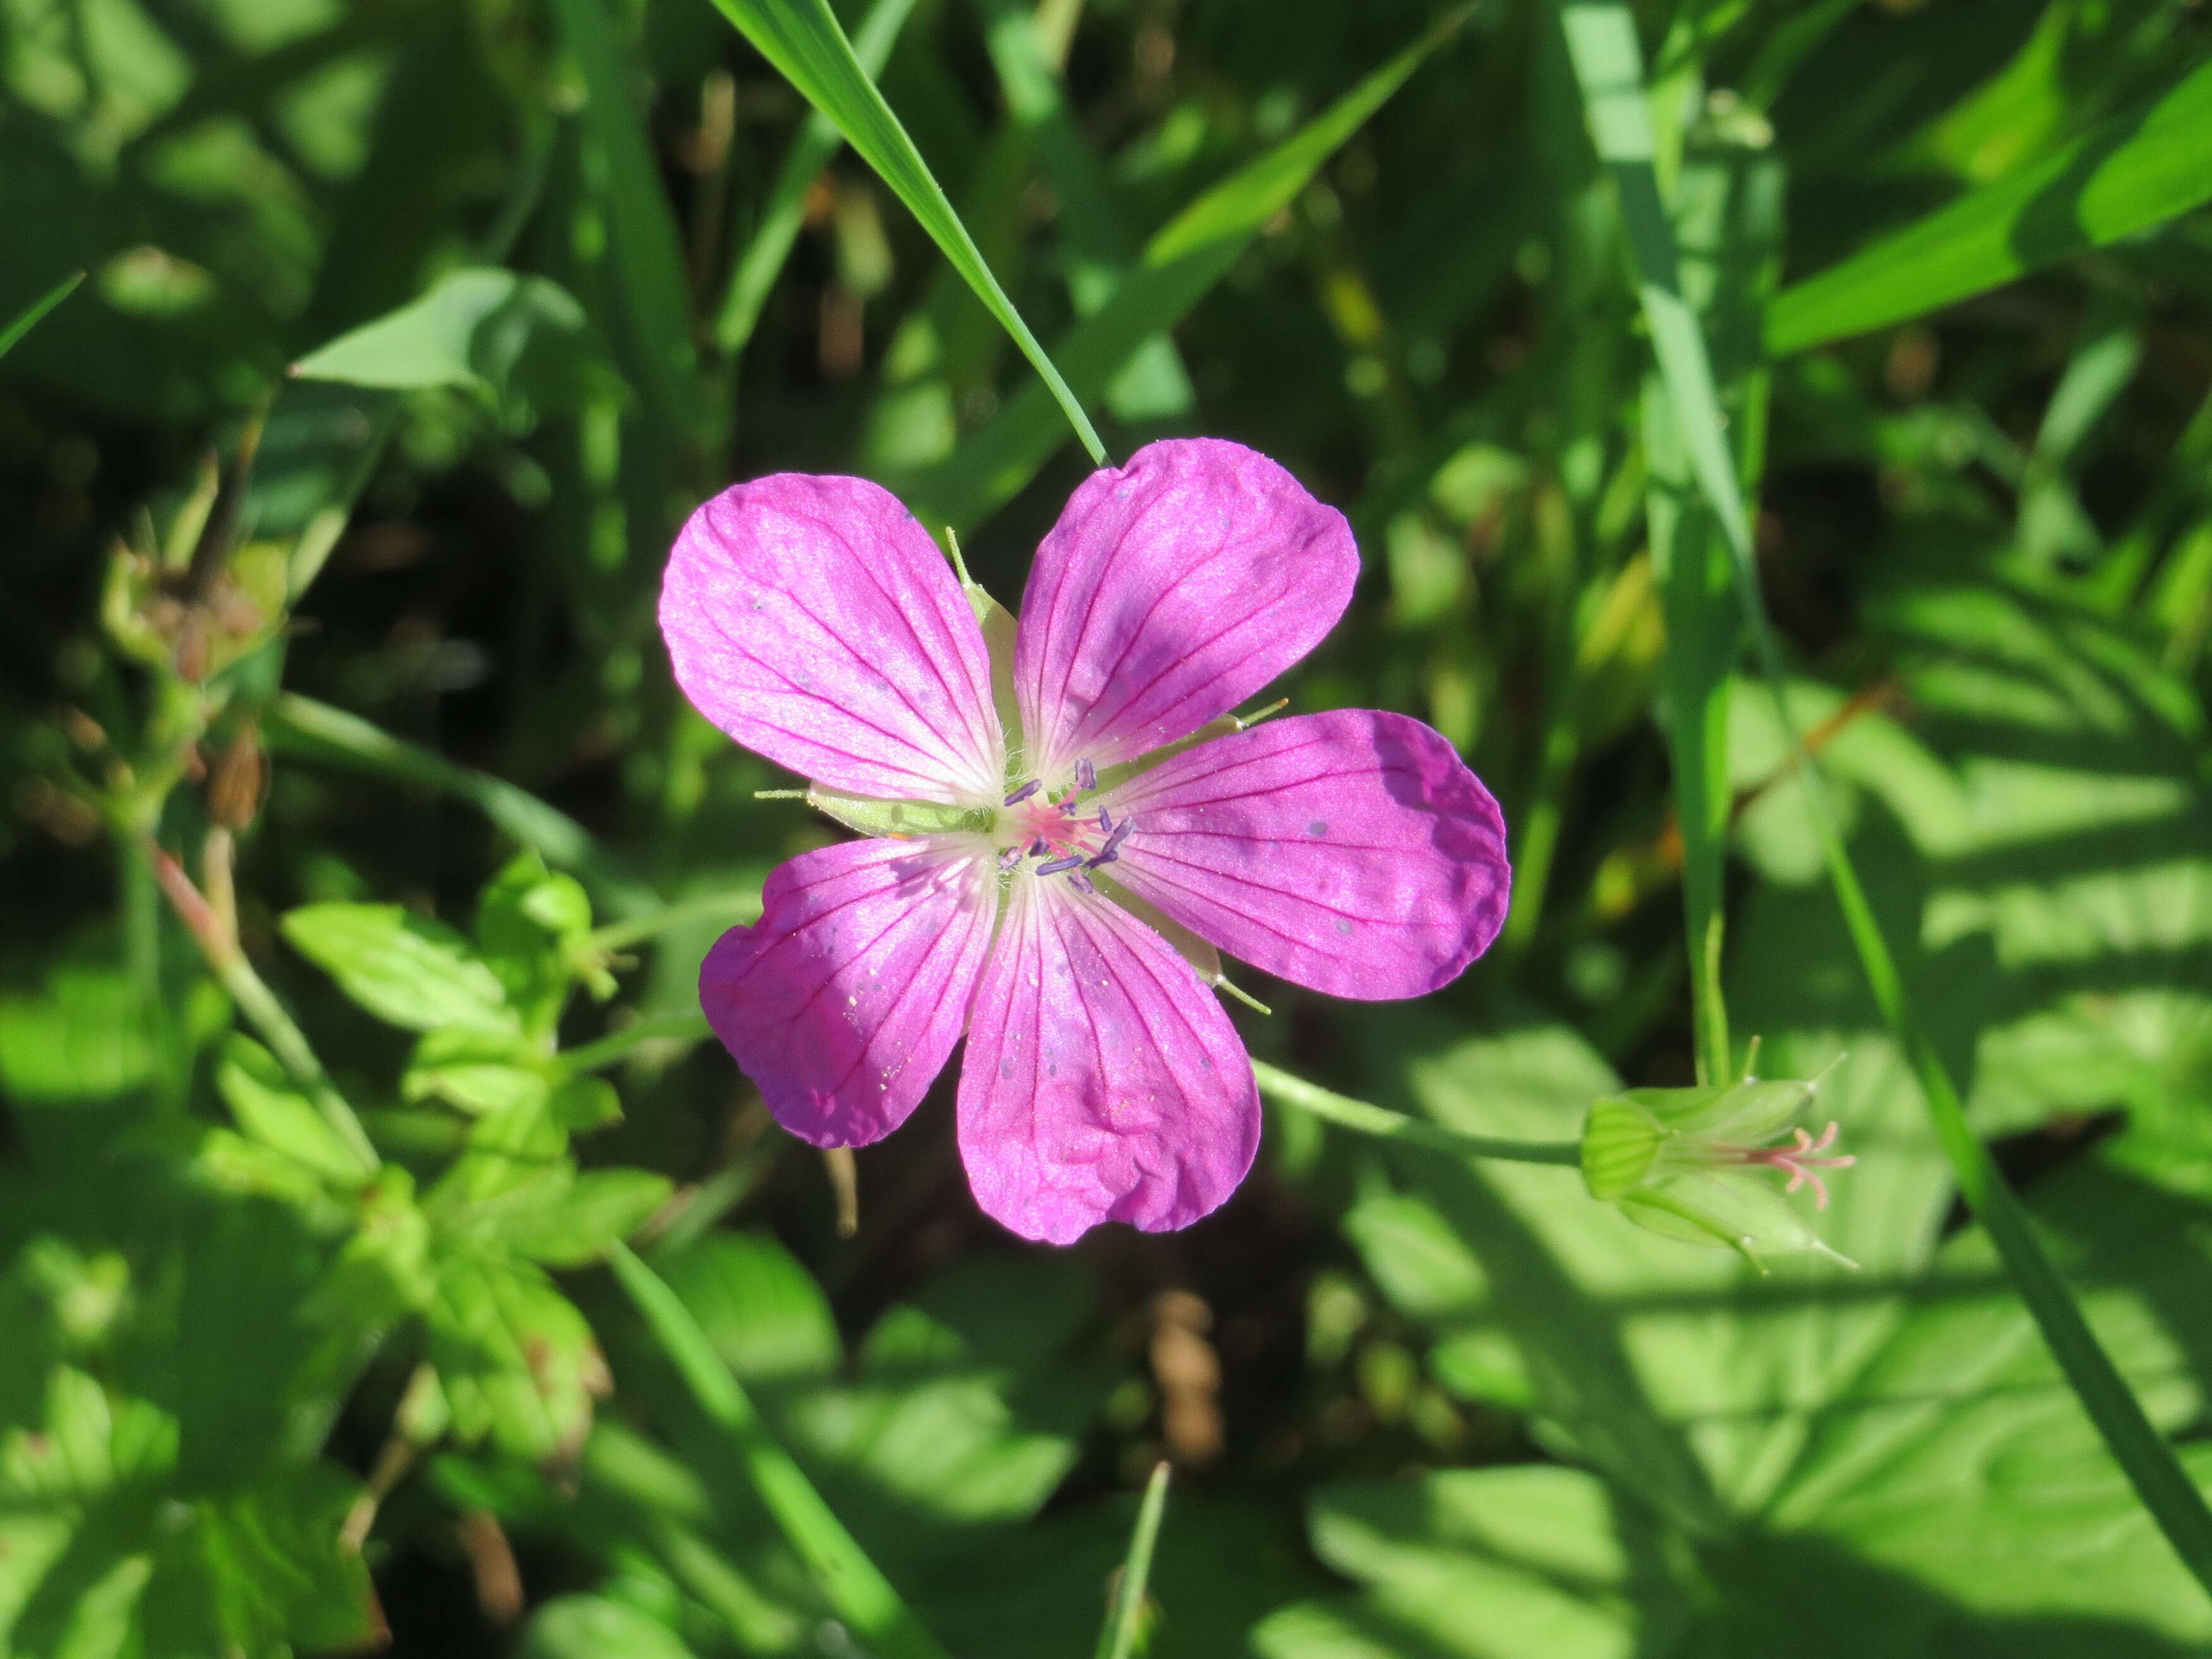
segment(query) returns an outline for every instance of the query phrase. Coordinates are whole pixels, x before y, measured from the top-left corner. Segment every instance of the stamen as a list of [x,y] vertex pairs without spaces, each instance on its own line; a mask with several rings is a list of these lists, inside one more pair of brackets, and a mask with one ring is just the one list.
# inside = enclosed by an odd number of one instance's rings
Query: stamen
[[997,867],[1001,871],[1010,870],[1020,862],[1024,854],[1024,848],[1017,844],[1003,849],[998,856]]
[[1035,872],[1036,876],[1042,878],[1078,869],[1085,862],[1081,854],[1075,854],[1057,859],[1038,866]]
[[1067,872],[1067,881],[1080,891],[1087,895],[1095,895],[1097,890],[1094,885],[1081,869]]
[[1102,833],[1109,833],[1115,829],[1108,809],[1102,805],[1099,810],[1097,820],[1098,826]]
[[1047,841],[1041,836],[1034,839],[1027,850],[1030,856],[1042,858],[1048,850]]
[[1033,778],[1004,798],[1004,805],[1010,806],[1018,805],[1037,793],[1042,786],[1042,779]]
[[1087,758],[1079,758],[1075,762],[1074,773],[1076,787],[1079,792],[1086,793],[1096,791],[1098,786],[1097,771],[1093,762]]
[[1102,850],[1102,858],[1116,854],[1120,847],[1134,829],[1134,817],[1126,817],[1113,828]]

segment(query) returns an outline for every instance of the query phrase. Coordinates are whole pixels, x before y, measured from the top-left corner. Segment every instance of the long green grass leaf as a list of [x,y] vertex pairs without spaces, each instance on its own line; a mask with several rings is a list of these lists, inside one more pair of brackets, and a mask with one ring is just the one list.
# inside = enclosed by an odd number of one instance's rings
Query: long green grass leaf
[[2212,1513],[2169,1444],[2150,1422],[2039,1242],[2029,1217],[1968,1123],[1955,1083],[1906,997],[1900,973],[1844,846],[1821,778],[1797,735],[1785,701],[1783,661],[1760,597],[1743,497],[1723,437],[1723,416],[1699,323],[1684,297],[1674,234],[1652,167],[1654,141],[1633,16],[1618,0],[1565,0],[1559,11],[1599,155],[1617,179],[1645,316],[1695,476],[1735,559],[1736,592],[1790,746],[1835,893],[1875,1000],[1911,1064],[1961,1194],[1990,1236],[2025,1304],[2118,1465],[2190,1571],[2212,1592]]
[[670,429],[682,429],[692,416],[695,359],[682,246],[672,208],[631,91],[629,55],[603,0],[554,0],[562,34],[585,79],[586,129],[604,171],[599,194],[608,218],[611,250],[644,385],[639,388]]
[[[1106,303],[1064,337],[1055,355],[1080,392],[1095,397],[1147,340],[1174,326],[1230,269],[1255,234],[1297,195],[1321,166],[1404,84],[1421,62],[1464,20],[1462,12],[1448,18],[1356,85],[1297,132],[1197,198],[1148,240],[1136,268],[1126,275]],[[896,483],[918,515],[965,531],[1012,497],[1056,452],[1062,439],[1047,419],[1041,396],[1033,388],[1012,398],[946,462]]]
[[2087,248],[2102,245],[2212,201],[2212,64],[2207,64],[2148,104],[2107,121],[2057,152],[1968,194],[1838,264],[1789,288],[1770,307],[1766,325],[1767,348],[1778,356],[1923,314]]
[[574,872],[612,914],[628,920],[659,913],[663,903],[651,888],[574,819],[512,783],[465,767],[394,736],[353,714],[295,693],[281,693],[264,710],[264,731],[273,750],[454,797],[477,808],[516,842],[539,853],[550,865]]
[[64,278],[26,308],[0,332],[0,356],[3,356],[33,327],[71,294],[84,279],[86,273],[80,270]]
[[1030,362],[1094,460],[1103,465],[1107,454],[1081,403],[1013,307],[907,132],[869,77],[825,0],[714,0],[718,8],[805,98],[834,121],[854,150],[900,198]]
[[[764,304],[793,246],[803,222],[807,191],[844,142],[837,125],[817,109],[803,123],[771,187],[755,229],[730,278],[714,325],[715,343],[725,354],[738,352],[750,338]],[[915,0],[876,0],[852,39],[855,58],[871,82],[881,74],[899,33],[912,9]]]
[[1131,1659],[1139,1635],[1152,1560],[1164,1515],[1171,1467],[1164,1461],[1156,1465],[1145,1492],[1109,1616],[1096,1652],[1096,1659]]
[[794,1461],[773,1437],[755,1407],[678,1297],[625,1245],[617,1243],[610,1258],[614,1271],[658,1343],[705,1413],[727,1434],[758,1496],[794,1549],[811,1569],[823,1594],[861,1650],[882,1659],[948,1659],[947,1656],[839,1521]]

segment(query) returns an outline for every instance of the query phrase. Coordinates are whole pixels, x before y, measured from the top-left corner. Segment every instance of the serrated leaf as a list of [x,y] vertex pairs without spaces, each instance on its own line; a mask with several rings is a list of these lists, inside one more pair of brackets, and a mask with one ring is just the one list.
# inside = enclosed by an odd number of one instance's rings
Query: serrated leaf
[[515,1031],[520,1024],[496,977],[455,931],[395,905],[322,903],[289,911],[280,923],[286,939],[332,976],[349,999],[390,1024],[422,1032],[449,1026],[495,1033]]
[[304,1091],[294,1084],[270,1052],[251,1040],[234,1034],[227,1042],[216,1071],[216,1085],[245,1133],[253,1140],[332,1182],[358,1182],[373,1172],[357,1153],[335,1132]]
[[436,1294],[427,1312],[430,1356],[447,1398],[456,1433],[468,1443],[489,1438],[505,1450],[531,1462],[574,1457],[590,1427],[593,1401],[610,1387],[605,1362],[584,1318],[540,1269],[527,1262],[454,1252],[440,1261]]

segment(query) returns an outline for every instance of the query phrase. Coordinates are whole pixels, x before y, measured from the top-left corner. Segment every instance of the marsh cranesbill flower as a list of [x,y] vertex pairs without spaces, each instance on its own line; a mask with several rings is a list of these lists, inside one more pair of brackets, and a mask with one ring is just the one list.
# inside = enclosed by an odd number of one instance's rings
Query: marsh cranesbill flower
[[868,837],[799,854],[768,878],[760,921],[725,933],[702,965],[700,997],[712,1026],[787,1129],[823,1147],[872,1143],[902,1122],[965,1035],[957,1109],[959,1148],[981,1207],[1020,1235],[1065,1243],[1107,1218],[1154,1231],[1185,1226],[1222,1203],[1255,1155],[1261,1117],[1249,1058],[1216,995],[1221,950],[1283,980],[1349,999],[1410,998],[1450,981],[1492,940],[1506,910],[1510,876],[1498,806],[1443,738],[1401,714],[1352,709],[1244,724],[1230,713],[1316,647],[1347,605],[1358,564],[1348,525],[1272,461],[1228,441],[1160,441],[1084,482],[1036,553],[1018,623],[952,569],[923,527],[880,487],[856,478],[781,474],[732,488],[698,509],[674,546],[659,614],[678,682],[700,712],[739,743],[812,781],[808,799]]

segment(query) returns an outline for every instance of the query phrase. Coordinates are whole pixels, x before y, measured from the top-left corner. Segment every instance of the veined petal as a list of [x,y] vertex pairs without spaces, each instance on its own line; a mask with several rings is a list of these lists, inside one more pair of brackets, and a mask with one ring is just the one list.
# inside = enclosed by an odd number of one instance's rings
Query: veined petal
[[1036,878],[1025,868],[1013,877],[1002,925],[979,986],[958,1094],[958,1140],[972,1187],[983,1210],[1023,1237],[1067,1244],[1099,1221],[1122,1220],[1150,1231],[1181,1228],[1219,1206],[1247,1173],[1258,1147],[1261,1117],[1253,1072],[1238,1036],[1212,993],[1161,938],[1105,899],[1079,893],[1060,877]]
[[732,487],[699,507],[679,534],[666,571],[659,616],[678,682],[699,711],[737,741],[799,775],[841,791],[872,797],[982,805],[995,801],[1003,787],[1004,749],[982,633],[948,562],[921,526],[889,492],[860,478],[781,473]]
[[998,895],[988,850],[963,837],[913,841],[863,840],[811,850],[780,866],[766,881],[760,922],[732,928],[713,946],[702,967],[699,996],[710,1024],[786,1129],[818,1146],[859,1146],[883,1138],[908,1116],[957,1043],[990,940]]
[[1021,611],[1015,678],[1029,752],[1025,769],[1055,782],[1080,758],[1102,766],[1128,760],[1187,736],[1241,702],[1313,650],[1343,613],[1358,573],[1358,550],[1343,515],[1316,501],[1280,465],[1233,442],[1172,439],[1144,447],[1125,468],[1097,471],[1079,488],[1036,554]]
[[1419,995],[1449,982],[1493,940],[1507,913],[1510,879],[1503,819],[1493,799],[1442,736],[1422,723],[1394,713],[1347,710],[1279,720],[1200,744],[1131,779],[1107,798],[1114,817],[1134,821],[1113,873],[1126,887],[1224,951],[1280,978],[1337,996],[1376,1000]]

